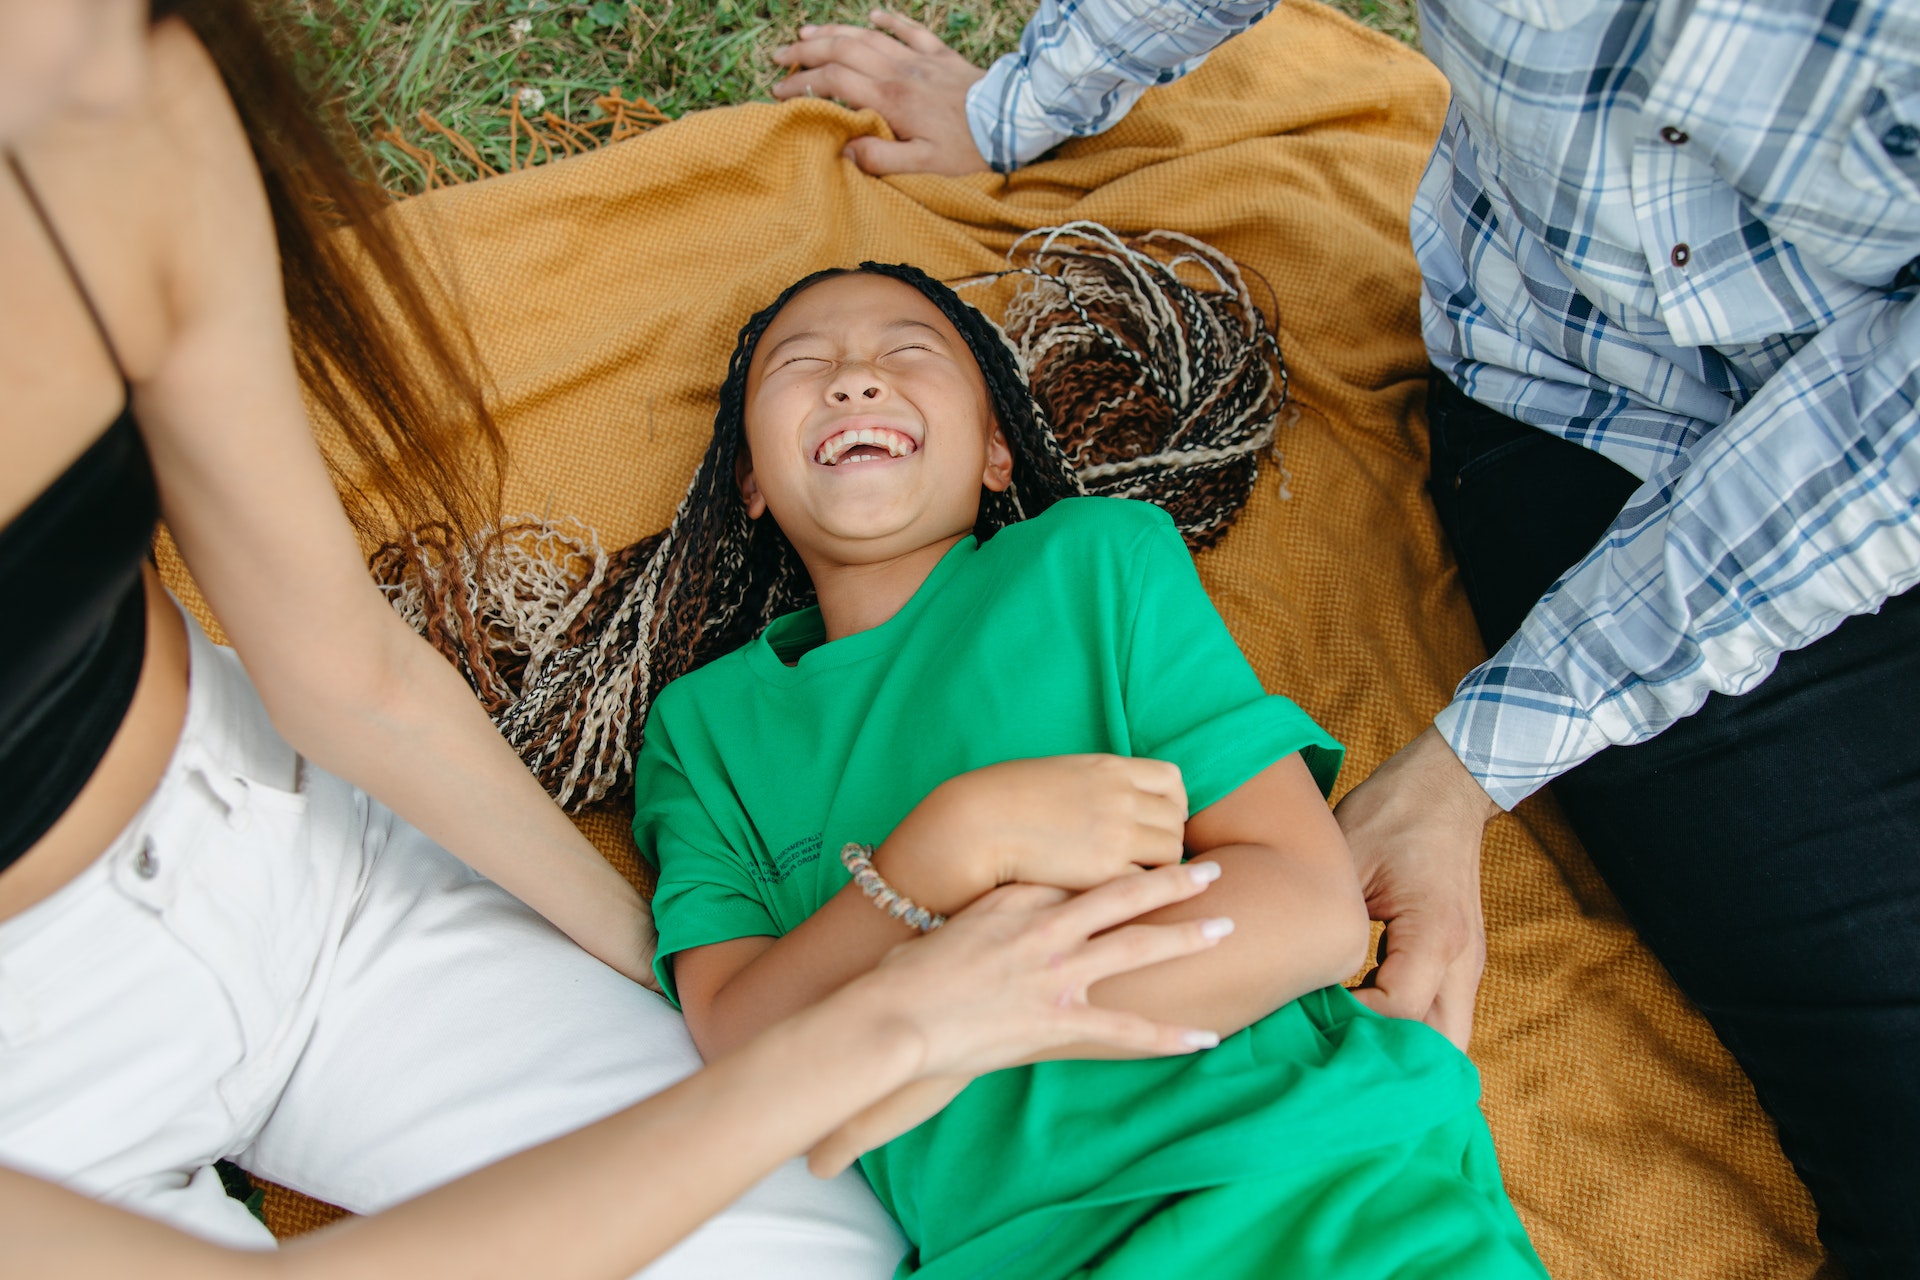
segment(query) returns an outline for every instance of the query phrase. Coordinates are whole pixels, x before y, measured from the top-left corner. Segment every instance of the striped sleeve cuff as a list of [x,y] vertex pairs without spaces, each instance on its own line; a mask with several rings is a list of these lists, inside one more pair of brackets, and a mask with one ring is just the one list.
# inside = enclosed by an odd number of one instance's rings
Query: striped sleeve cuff
[[1560,680],[1546,666],[1518,662],[1507,650],[1475,669],[1459,684],[1452,702],[1435,718],[1435,726],[1468,770],[1501,808],[1508,811],[1541,787],[1611,744],[1601,727],[1582,711]]
[[1122,118],[1149,86],[1125,83],[1108,85],[1100,100],[1098,114],[1090,120],[1073,112],[1082,105],[1064,90],[1057,95],[1066,102],[1065,108],[1043,106],[1035,89],[1033,70],[1024,51],[1003,55],[967,93],[967,109],[970,131],[981,154],[995,171],[1006,173],[1033,161],[1070,137],[1096,133]]

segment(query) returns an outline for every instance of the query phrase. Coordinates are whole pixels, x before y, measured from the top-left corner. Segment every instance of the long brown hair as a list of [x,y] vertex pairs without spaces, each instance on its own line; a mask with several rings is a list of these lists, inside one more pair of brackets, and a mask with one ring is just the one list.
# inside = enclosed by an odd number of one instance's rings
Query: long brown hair
[[[415,271],[383,212],[392,202],[374,180],[365,152],[336,111],[320,102],[309,79],[321,64],[296,16],[274,0],[151,0],[151,21],[177,17],[191,28],[221,73],[253,149],[275,224],[293,351],[305,391],[330,421],[346,451],[326,450],[344,505],[363,534],[376,541],[423,519],[444,519],[463,531],[485,525],[497,512],[504,447],[485,400],[483,373],[469,333],[432,280]],[[332,16],[325,0],[307,0],[323,20]]]

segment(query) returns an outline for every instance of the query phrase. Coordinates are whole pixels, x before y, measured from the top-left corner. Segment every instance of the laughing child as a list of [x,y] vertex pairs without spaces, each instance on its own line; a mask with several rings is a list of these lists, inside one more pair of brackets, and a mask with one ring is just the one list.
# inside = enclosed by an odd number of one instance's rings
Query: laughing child
[[[912,1244],[902,1275],[945,1277],[1533,1278],[1545,1275],[1504,1193],[1469,1060],[1429,1027],[1372,1015],[1336,984],[1361,964],[1368,922],[1346,848],[1326,804],[1342,748],[1288,699],[1266,695],[1205,594],[1178,528],[1156,505],[1079,495],[1002,337],[949,289],[911,268],[868,265],[801,280],[744,328],[723,390],[713,453],[729,484],[689,495],[739,530],[710,571],[777,602],[817,599],[659,693],[635,768],[637,843],[658,868],[656,972],[708,1057],[837,988],[922,927],[1010,880],[1078,890],[1138,867],[1203,855],[1222,872],[1203,910],[1228,912],[1218,947],[1096,986],[1095,1003],[1213,1030],[1219,1045],[1176,1060],[1051,1060],[889,1100],[864,1131],[881,1135],[931,1116],[859,1161]],[[998,819],[965,826],[943,798],[991,786]],[[859,1124],[815,1160],[829,1169],[864,1145]],[[1159,914],[1188,919],[1203,908],[1182,903]]]

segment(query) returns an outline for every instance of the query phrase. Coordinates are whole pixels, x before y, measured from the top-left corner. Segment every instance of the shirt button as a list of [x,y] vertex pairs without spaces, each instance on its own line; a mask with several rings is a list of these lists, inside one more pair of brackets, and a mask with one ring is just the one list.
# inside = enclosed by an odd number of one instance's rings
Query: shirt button
[[1665,142],[1676,146],[1684,144],[1689,141],[1689,134],[1678,128],[1670,125],[1663,127],[1660,131],[1660,136]]
[[1673,246],[1670,252],[1670,263],[1677,268],[1683,267],[1689,262],[1691,254],[1689,245],[1683,242]]
[[1913,156],[1920,151],[1920,129],[1911,124],[1899,123],[1887,129],[1881,140],[1883,147],[1890,156],[1904,158]]
[[158,859],[154,856],[152,840],[144,841],[133,861],[133,870],[138,877],[144,880],[152,880],[158,874],[159,868]]

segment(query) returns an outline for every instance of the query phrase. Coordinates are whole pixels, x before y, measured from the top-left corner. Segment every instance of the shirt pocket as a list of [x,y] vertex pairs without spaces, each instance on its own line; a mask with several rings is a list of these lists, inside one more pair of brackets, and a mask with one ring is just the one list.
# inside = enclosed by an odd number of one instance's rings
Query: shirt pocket
[[1920,70],[1907,73],[1905,84],[1882,79],[1875,83],[1863,103],[1862,113],[1850,129],[1838,164],[1842,177],[1859,190],[1893,200],[1920,203]]

